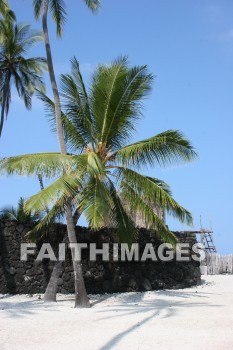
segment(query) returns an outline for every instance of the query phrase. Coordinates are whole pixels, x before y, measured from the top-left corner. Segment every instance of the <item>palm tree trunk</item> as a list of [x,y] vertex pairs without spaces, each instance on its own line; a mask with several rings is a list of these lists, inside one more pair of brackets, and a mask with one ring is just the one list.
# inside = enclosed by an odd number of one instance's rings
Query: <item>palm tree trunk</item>
[[[58,139],[60,147],[61,154],[67,154],[66,146],[64,136],[62,124],[60,99],[57,85],[54,70],[51,50],[48,31],[47,21],[47,17],[49,2],[49,0],[45,0],[44,7],[44,11],[42,19],[42,24],[43,28],[47,60],[49,74],[54,97],[55,111],[57,130]],[[90,307],[82,274],[82,268],[81,263],[77,262],[74,258],[74,254],[72,253],[73,266],[74,270],[75,296],[75,307]],[[77,243],[74,224],[73,220],[71,203],[67,203],[65,210],[65,214],[67,223],[67,228],[69,240],[70,243]]]
[[[44,302],[56,302],[56,298],[58,282],[58,278],[62,270],[62,263],[64,262],[57,260],[59,261],[56,261],[48,284],[44,295]],[[64,236],[62,243],[67,243],[68,239],[68,237],[67,232]]]
[[0,129],[0,138],[2,133],[4,123],[5,111],[4,101],[3,100],[1,114]]
[[54,266],[53,269],[49,282],[46,288],[46,290],[44,294],[44,299],[43,297],[44,302],[56,302],[57,289],[58,283],[58,278],[62,270],[62,261],[57,261]]
[[[84,281],[82,271],[82,266],[81,261],[79,261],[75,260],[74,251],[72,248],[71,250],[72,257],[74,272],[75,295],[75,307],[84,308],[90,307],[90,303],[88,298],[87,295]],[[72,214],[71,205],[69,204],[67,205],[66,206],[66,212],[67,228],[69,240],[70,243],[77,243],[77,242],[74,223]]]
[[55,113],[57,129],[58,143],[59,141],[60,149],[62,154],[67,154],[67,152],[64,137],[62,123],[62,115],[61,110],[60,99],[56,80],[53,66],[53,62],[50,43],[49,38],[47,22],[47,17],[49,2],[49,0],[46,0],[44,6],[44,11],[42,19],[42,23],[44,35],[45,44],[47,60],[49,75],[53,93],[55,108]]
[[[40,186],[41,191],[44,190],[44,185],[43,178],[41,174],[38,174],[38,179]],[[48,215],[49,212],[49,208],[47,206],[45,209]]]
[[[48,284],[44,295],[44,302],[56,302],[56,298],[58,282],[58,278],[60,274],[62,271],[62,261],[56,261],[54,267]],[[78,210],[76,210],[73,216],[73,221],[75,226],[76,225],[78,220],[79,219],[81,215]],[[62,243],[68,243],[68,235],[67,232],[64,236]]]
[[41,191],[44,190],[44,186],[43,179],[41,174],[38,174],[38,179],[40,186]]
[[0,136],[1,138],[4,122],[5,112],[6,108],[6,104],[7,96],[9,88],[10,80],[11,77],[9,73],[6,78],[5,84],[3,92],[3,96],[2,107],[1,113],[0,128]]

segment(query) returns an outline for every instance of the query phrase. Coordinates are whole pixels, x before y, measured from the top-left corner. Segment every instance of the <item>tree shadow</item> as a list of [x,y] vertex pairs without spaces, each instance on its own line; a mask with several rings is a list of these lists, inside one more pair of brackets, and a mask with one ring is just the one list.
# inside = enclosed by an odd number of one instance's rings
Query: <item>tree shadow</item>
[[[55,304],[56,305],[49,303],[45,303],[44,304],[42,300],[37,300],[33,300],[12,302],[12,301],[8,302],[3,300],[1,301],[0,299],[0,312],[5,311],[7,315],[6,317],[15,318],[19,318],[30,315],[36,315],[37,311],[38,310],[58,312],[60,311],[53,307],[57,305]],[[5,297],[8,298],[13,297],[15,296],[9,296],[9,295]]]
[[[110,306],[106,309],[97,311],[103,314],[110,311],[114,311],[114,315],[100,318],[99,321],[114,318],[119,318],[140,313],[143,313],[147,316],[142,320],[135,322],[131,327],[116,335],[97,350],[106,350],[115,349],[116,345],[122,341],[126,337],[147,323],[155,317],[166,318],[176,316],[181,309],[194,307],[196,308],[205,306],[206,307],[220,307],[223,305],[212,304],[208,304],[209,296],[216,293],[203,293],[192,291],[193,292],[169,291],[160,291],[155,294],[155,298],[151,300],[144,300],[144,293],[136,293],[135,298],[132,303],[132,295],[125,295],[121,299],[121,303],[116,305]],[[198,298],[197,302],[187,300],[191,298]],[[174,297],[175,299],[172,300],[168,298]]]

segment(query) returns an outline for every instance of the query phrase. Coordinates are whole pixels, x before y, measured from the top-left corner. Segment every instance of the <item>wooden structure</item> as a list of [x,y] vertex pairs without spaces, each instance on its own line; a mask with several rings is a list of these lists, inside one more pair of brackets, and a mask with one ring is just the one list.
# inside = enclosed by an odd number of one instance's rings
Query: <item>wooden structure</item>
[[213,231],[211,230],[200,229],[199,231],[181,231],[181,233],[185,233],[187,234],[191,233],[202,236],[201,237],[201,242],[205,248],[205,252],[208,254],[213,253],[217,253],[216,247],[215,247],[213,239]]
[[211,253],[217,253],[217,251],[213,241],[213,231],[202,229],[200,230],[201,238],[201,243],[204,245],[206,253],[210,254]]
[[219,254],[213,253],[209,253],[211,254],[207,254],[206,259],[207,269],[207,273],[208,275],[223,274],[233,274],[233,255],[226,255],[220,256]]

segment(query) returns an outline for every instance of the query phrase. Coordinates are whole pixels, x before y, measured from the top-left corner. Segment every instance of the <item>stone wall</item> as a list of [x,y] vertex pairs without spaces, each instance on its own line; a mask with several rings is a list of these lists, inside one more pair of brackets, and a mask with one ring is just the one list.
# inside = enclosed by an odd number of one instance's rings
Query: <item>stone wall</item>
[[[200,271],[199,262],[192,260],[188,262],[179,262],[175,261],[167,262],[146,260],[145,262],[137,261],[114,262],[114,261],[103,262],[100,255],[95,263],[89,260],[89,253],[86,248],[82,254],[82,258],[83,272],[88,293],[94,293],[136,291],[163,289],[171,289],[182,288],[200,284]],[[41,262],[36,262],[34,256],[30,256],[27,262],[20,261],[20,244],[27,241],[25,235],[30,228],[30,225],[23,225],[16,222],[8,221],[4,222],[0,222],[0,293],[4,294],[7,293],[43,293],[49,280],[51,272],[53,268],[53,263],[46,259]],[[111,230],[106,229],[96,232],[91,231],[87,228],[77,227],[77,238],[79,243],[97,243],[100,249],[103,243],[112,243],[118,241]],[[74,293],[72,263],[70,253],[68,250],[68,254],[63,266],[58,282],[58,292],[65,293]],[[58,245],[61,242],[67,228],[63,225],[57,224],[44,240],[36,243],[38,251],[43,242],[50,242],[56,254]],[[161,242],[156,236],[145,229],[141,229],[138,239],[140,246],[140,251],[149,241],[156,248]],[[179,241],[192,244],[196,243],[196,238],[194,234],[180,233],[176,233]]]

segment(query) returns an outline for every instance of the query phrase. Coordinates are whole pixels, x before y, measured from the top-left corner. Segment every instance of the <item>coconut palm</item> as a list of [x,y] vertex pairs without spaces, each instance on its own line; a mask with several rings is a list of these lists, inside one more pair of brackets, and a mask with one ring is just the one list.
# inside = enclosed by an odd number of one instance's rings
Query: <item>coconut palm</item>
[[21,196],[20,198],[17,207],[10,206],[1,208],[0,213],[0,220],[14,220],[21,223],[35,223],[40,222],[38,221],[42,219],[42,214],[37,213],[30,211],[25,211],[25,201]]
[[[46,53],[49,73],[51,85],[53,93],[54,102],[55,110],[55,120],[57,128],[57,133],[61,154],[67,154],[67,150],[63,131],[61,115],[62,115],[60,102],[60,98],[58,88],[54,71],[52,55],[49,37],[47,18],[48,17],[48,13],[50,10],[53,20],[55,21],[57,34],[60,38],[62,36],[63,28],[65,22],[66,16],[65,2],[62,0],[33,0],[34,12],[37,19],[42,16],[42,24],[44,35]],[[65,208],[65,213],[69,238],[70,242],[76,242],[75,229],[72,216],[72,204],[67,201]],[[95,12],[99,8],[100,4],[100,0],[84,0],[87,6],[91,11]],[[79,300],[79,304],[88,305],[89,302],[87,297],[83,297],[83,301]],[[75,275],[78,275],[78,266]],[[77,289],[76,291],[76,295],[79,294]],[[54,296],[50,299],[53,300]],[[78,286],[75,284],[76,288]],[[86,293],[82,293],[83,295]]]
[[[66,206],[67,202],[73,204],[80,212],[84,214],[90,226],[95,230],[105,225],[106,218],[110,218],[115,229],[122,241],[132,242],[137,234],[137,229],[133,220],[123,204],[126,198],[128,209],[140,212],[149,224],[151,229],[155,230],[165,241],[175,244],[175,237],[153,210],[154,205],[163,208],[169,213],[183,222],[192,223],[192,217],[190,213],[176,202],[165,183],[159,179],[141,174],[137,171],[148,165],[152,166],[157,165],[163,166],[179,161],[189,162],[195,158],[196,154],[190,142],[178,130],[169,130],[141,141],[128,144],[135,130],[135,121],[141,117],[143,99],[151,89],[153,77],[147,70],[146,66],[129,68],[126,58],[120,58],[108,66],[100,65],[95,71],[88,91],[85,86],[79,68],[79,62],[74,58],[71,62],[72,70],[70,75],[63,75],[61,81],[61,91],[63,100],[62,109],[62,124],[65,135],[66,145],[71,153],[65,155],[57,153],[49,153],[33,154],[8,158],[0,162],[0,168],[3,173],[25,175],[35,175],[39,173],[48,178],[56,176],[57,179],[42,191],[28,199],[26,205],[27,210],[34,210],[39,211],[43,208],[50,207],[50,211],[35,228],[39,230],[53,219],[57,212]],[[76,295],[76,306],[87,306],[84,282],[82,277],[81,264],[73,261],[75,271]],[[55,105],[44,93],[38,93],[44,102],[54,128],[55,110]]]
[[[61,117],[61,113],[60,98],[57,84],[54,71],[52,55],[49,37],[48,27],[47,20],[49,10],[56,25],[56,31],[58,36],[61,37],[62,35],[64,25],[66,18],[66,13],[65,2],[62,0],[33,0],[34,12],[35,16],[38,20],[42,15],[42,24],[44,35],[45,44],[49,73],[53,94],[55,106],[55,110],[57,130],[58,139],[62,155],[67,153],[62,126]],[[93,11],[96,11],[100,5],[100,0],[84,0],[89,9]]]
[[39,33],[30,31],[30,25],[18,24],[10,20],[2,19],[0,22],[0,99],[2,110],[1,108],[0,131],[0,137],[2,132],[4,123],[4,118],[8,115],[11,99],[11,86],[13,82],[20,98],[22,98],[27,109],[31,109],[31,98],[36,89],[44,89],[44,86],[42,78],[43,71],[46,70],[47,65],[45,59],[40,57],[26,57],[28,50],[36,43],[43,40],[43,36]]

